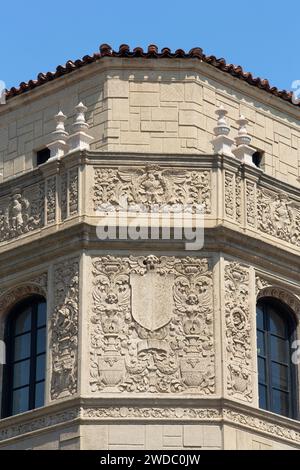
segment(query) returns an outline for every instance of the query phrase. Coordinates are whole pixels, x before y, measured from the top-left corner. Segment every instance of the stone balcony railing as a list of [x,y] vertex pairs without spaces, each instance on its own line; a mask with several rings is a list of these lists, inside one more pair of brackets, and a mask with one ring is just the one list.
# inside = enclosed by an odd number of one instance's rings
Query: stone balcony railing
[[206,228],[210,228],[223,226],[227,228],[295,253],[299,253],[300,239],[300,195],[298,189],[264,174],[260,169],[239,163],[237,159],[216,155],[161,155],[108,153],[84,151],[71,153],[59,161],[49,162],[27,173],[0,184],[0,251],[7,250],[22,238],[22,243],[30,242],[37,234],[39,238],[70,225],[83,221],[95,226],[99,221],[99,209],[109,205],[118,210],[119,203],[125,199],[130,203],[147,207],[154,205],[163,205],[171,207],[175,204],[188,205],[194,208],[201,203],[204,207]]

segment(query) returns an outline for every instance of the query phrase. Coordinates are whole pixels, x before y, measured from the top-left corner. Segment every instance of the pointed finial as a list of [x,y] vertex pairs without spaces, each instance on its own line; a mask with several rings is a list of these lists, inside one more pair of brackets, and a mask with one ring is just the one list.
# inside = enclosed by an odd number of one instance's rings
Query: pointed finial
[[67,136],[68,134],[65,129],[64,123],[67,118],[63,113],[64,112],[60,111],[54,116],[54,118],[56,122],[56,128],[54,132],[52,134],[56,135],[56,137],[59,135],[63,136]]
[[235,138],[236,144],[237,146],[244,145],[250,145],[251,141],[251,137],[248,134],[247,128],[246,127],[248,123],[248,120],[242,115],[240,115],[240,117],[237,121],[239,128],[237,137]]
[[227,136],[228,135],[230,131],[230,127],[227,123],[225,118],[228,113],[228,112],[222,105],[214,112],[216,113],[218,117],[217,125],[214,129],[214,132],[216,136],[223,135]]
[[89,150],[90,146],[90,143],[94,138],[85,132],[89,126],[85,119],[85,112],[87,111],[87,107],[81,102],[75,107],[76,113],[75,122],[73,123],[74,133],[68,137],[68,141],[70,152],[81,150]]
[[232,157],[232,149],[234,142],[228,135],[230,131],[230,127],[227,123],[225,118],[228,112],[221,104],[220,107],[214,112],[218,115],[217,125],[214,129],[214,133],[215,135],[213,139],[212,138],[213,151],[215,154],[226,155]]
[[83,130],[88,128],[89,126],[85,119],[85,112],[87,111],[87,107],[81,102],[75,107],[76,112],[76,116],[75,121],[73,125],[76,130]]

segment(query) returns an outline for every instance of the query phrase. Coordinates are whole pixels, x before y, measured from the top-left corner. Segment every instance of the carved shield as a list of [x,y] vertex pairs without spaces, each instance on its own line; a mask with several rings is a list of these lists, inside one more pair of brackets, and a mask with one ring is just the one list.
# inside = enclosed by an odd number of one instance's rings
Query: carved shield
[[132,315],[135,321],[144,328],[151,331],[154,331],[168,324],[172,317],[173,305],[173,290],[174,276],[171,274],[161,275],[156,272],[148,272],[143,276],[135,274],[130,274],[130,282],[132,291],[131,295],[132,303]]

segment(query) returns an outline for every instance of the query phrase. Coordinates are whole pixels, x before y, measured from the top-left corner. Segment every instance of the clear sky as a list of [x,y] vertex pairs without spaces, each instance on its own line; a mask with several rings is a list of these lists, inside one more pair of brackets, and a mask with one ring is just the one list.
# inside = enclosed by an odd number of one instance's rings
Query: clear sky
[[145,47],[151,43],[157,44],[159,48],[164,47],[189,49],[196,46],[203,47],[204,53],[226,58],[227,62],[243,66],[244,70],[252,72],[256,76],[269,79],[270,83],[282,89],[291,89],[292,81],[300,79],[299,26],[300,1],[294,0],[284,1],[258,0],[247,1],[235,0],[218,1],[208,0],[112,0],[108,1],[98,0],[25,0],[1,1],[0,15],[1,19],[0,28],[1,59],[0,66],[0,80],[4,81],[7,88],[36,77],[39,72],[53,71],[57,65],[64,64],[67,60],[80,58],[86,54],[96,52],[101,43],[108,43],[116,50],[121,43],[126,43],[133,47],[140,46]]

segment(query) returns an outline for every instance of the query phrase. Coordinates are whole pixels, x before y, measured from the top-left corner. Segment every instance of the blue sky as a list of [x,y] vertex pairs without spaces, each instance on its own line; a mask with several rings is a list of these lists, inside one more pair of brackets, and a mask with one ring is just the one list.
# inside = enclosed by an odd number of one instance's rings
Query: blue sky
[[189,49],[196,46],[202,47],[205,53],[223,57],[229,62],[243,66],[244,70],[252,72],[254,75],[269,79],[270,83],[280,88],[291,89],[292,80],[300,79],[299,32],[298,28],[300,5],[296,0],[285,2],[278,2],[266,0],[253,0],[249,2],[237,0],[216,1],[208,0],[153,0],[149,1],[135,0],[97,0],[59,0],[41,1],[34,0],[1,2],[1,25],[0,32],[1,46],[0,79],[4,81],[7,88],[36,77],[39,72],[53,71],[58,64],[63,64],[69,59],[76,59],[96,51],[101,43],[108,43],[116,49],[122,43],[128,43],[131,47],[140,46],[145,47],[151,43],[164,47]]

